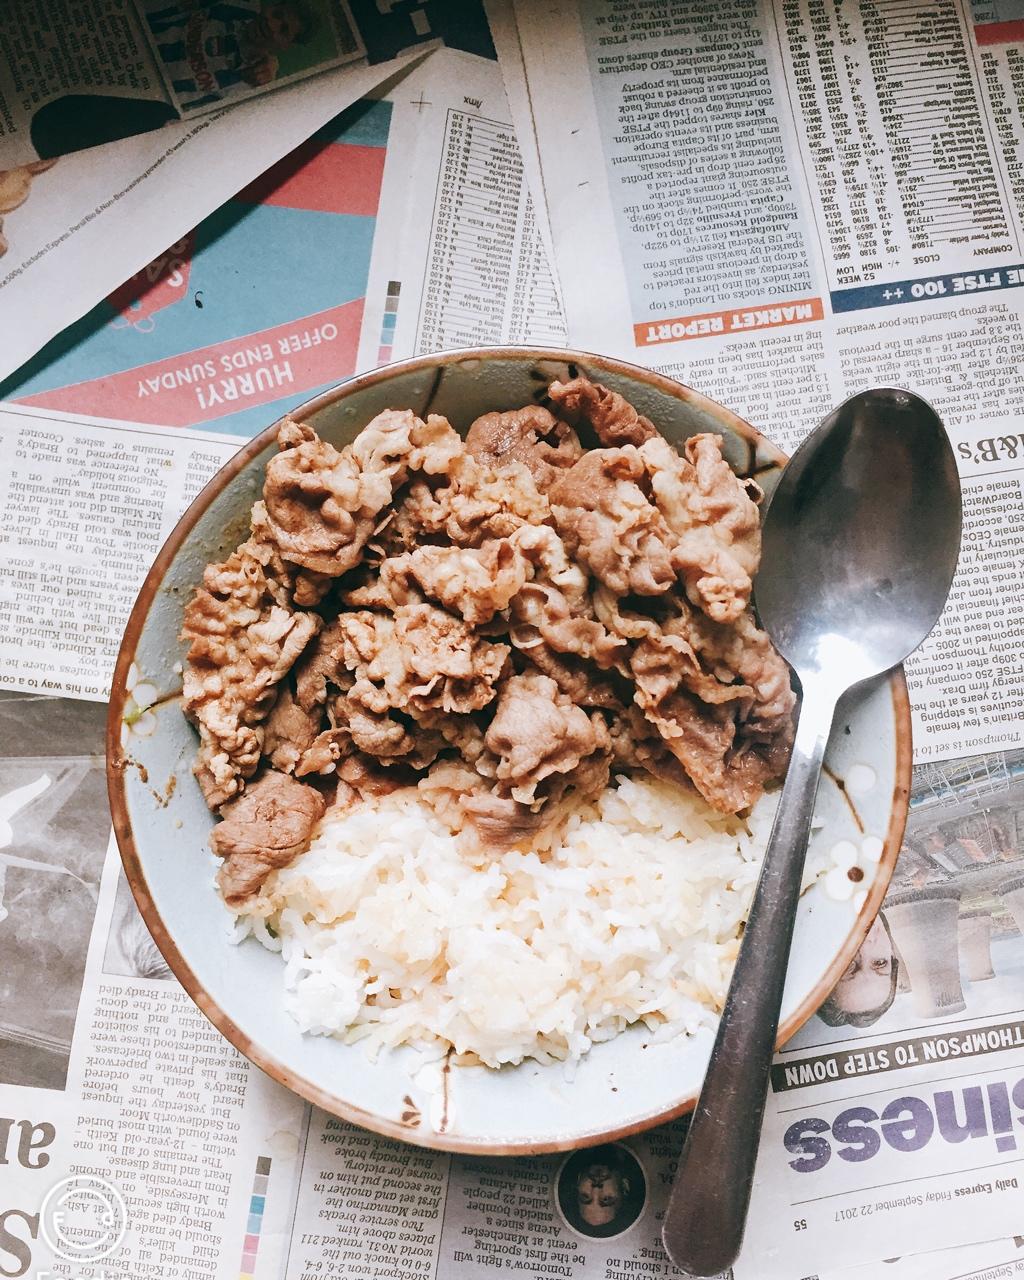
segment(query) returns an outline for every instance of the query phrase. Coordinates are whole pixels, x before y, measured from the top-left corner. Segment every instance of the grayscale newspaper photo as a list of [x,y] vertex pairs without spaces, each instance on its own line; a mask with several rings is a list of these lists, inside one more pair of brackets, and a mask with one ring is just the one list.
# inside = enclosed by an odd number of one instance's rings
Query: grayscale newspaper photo
[[[680,1199],[710,1206],[699,1227],[726,1280],[1002,1280],[1024,1266],[1024,0],[12,0],[0,6],[0,1277],[116,1280],[684,1279],[672,1240]],[[905,617],[941,548],[914,546],[958,485],[962,517],[946,602],[900,670],[859,682],[830,722],[758,589],[778,577],[824,605],[797,619],[854,684],[876,620]],[[837,494],[820,548],[849,562],[829,583],[773,554],[773,529],[814,452],[788,460],[827,418],[838,442],[823,450]],[[756,967],[742,961],[774,874],[806,760],[824,767],[787,875],[793,906]],[[740,1004],[760,1012],[722,1110],[705,1067]],[[923,402],[947,450],[921,488],[906,413]],[[886,468],[853,465],[867,432],[877,430]],[[697,1172],[683,1149],[705,1151],[707,1117],[723,1142]],[[895,529],[916,549],[875,571]],[[855,600],[860,611],[845,636],[830,622]]]

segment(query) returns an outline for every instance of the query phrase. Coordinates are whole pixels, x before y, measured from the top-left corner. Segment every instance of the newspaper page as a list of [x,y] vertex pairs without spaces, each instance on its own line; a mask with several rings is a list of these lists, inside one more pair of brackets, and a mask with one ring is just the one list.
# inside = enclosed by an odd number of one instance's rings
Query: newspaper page
[[85,4],[62,0],[47,5],[36,0],[9,0],[0,11],[0,166],[6,168],[52,158],[83,147],[155,128],[177,118],[132,0],[86,0]]
[[0,405],[0,450],[7,461],[0,475],[0,503],[5,514],[0,533],[0,683],[4,688],[105,701],[124,625],[149,566],[180,514],[237,447],[237,441],[209,434],[144,427]]
[[[288,407],[360,369],[437,345],[457,346],[482,340],[564,343],[564,327],[548,263],[539,241],[498,71],[493,61],[450,50],[436,50],[421,67],[394,81],[379,101],[361,102],[329,121],[293,152],[172,243],[0,386],[0,397],[47,409],[163,425],[209,425],[215,430],[250,435]],[[437,194],[444,164],[473,163],[473,181]],[[407,199],[410,165],[437,201],[437,213]],[[466,261],[474,268],[481,253],[488,259],[473,288],[460,288]],[[464,93],[450,103],[444,76],[464,77]],[[425,328],[427,312],[442,325],[439,336]],[[444,131],[448,111],[454,123],[446,139]],[[306,89],[319,92],[325,76]],[[234,110],[265,109],[256,103]],[[438,270],[423,271],[428,258]]]
[[817,1014],[776,1056],[755,1182],[754,1205],[736,1277],[802,1277],[813,1271],[827,1277],[837,1255],[848,1265],[984,1240],[1018,1229],[1023,1158],[1017,1139],[1024,1110],[1024,938],[1024,841],[1024,751],[1016,750],[917,765],[904,844],[882,912],[854,963]]
[[[517,1161],[449,1157],[387,1141],[304,1105],[241,1058],[206,1022],[170,974],[137,913],[109,833],[102,748],[106,708],[84,696],[67,697],[27,675],[28,690],[0,695],[0,935],[5,957],[0,1007],[0,1156],[5,1162],[0,1201],[0,1271],[12,1275],[135,1277],[145,1268],[171,1280],[288,1277],[470,1277],[494,1267],[540,1277],[579,1276],[616,1280],[636,1273],[668,1274],[657,1237],[684,1121],[620,1145]],[[92,596],[119,608],[122,565],[143,573],[154,542],[234,445],[210,433],[102,422],[7,408],[5,446],[27,454],[46,485],[8,495],[6,510],[35,508],[36,524],[66,535],[57,512],[80,507],[84,523],[112,516],[92,566]],[[26,557],[35,586],[53,586],[37,602],[40,612],[74,599],[74,565],[34,546]],[[141,473],[151,503],[115,547],[109,529],[136,516],[139,495],[124,495],[124,477]],[[595,1178],[609,1179],[611,1206],[595,1221],[580,1190]],[[97,645],[90,666],[107,671],[108,655]],[[96,605],[81,629],[96,635]],[[35,667],[23,651],[16,659],[26,674]],[[144,712],[132,731],[146,731]]]
[[[979,1245],[885,1261],[884,1280],[1009,1280],[1024,1273],[1024,1237],[1015,1237]],[[821,1273],[817,1280],[876,1280],[879,1270],[876,1264],[868,1266]]]
[[220,104],[261,93],[271,86],[280,87],[330,67],[361,58],[366,52],[345,0],[319,0],[311,4],[289,0],[267,5],[258,0],[219,0],[199,4],[192,0],[139,0],[138,10],[173,105],[184,118]]
[[[0,1201],[0,1272],[10,1275],[137,1277],[144,1268],[171,1280],[333,1276],[464,1279],[494,1268],[539,1277],[583,1276],[614,1280],[637,1274],[667,1275],[657,1236],[683,1126],[680,1122],[623,1144],[534,1159],[506,1160],[451,1157],[381,1139],[309,1107],[251,1067],[205,1020],[173,979],[139,918],[108,832],[102,749],[105,708],[95,703],[37,694],[6,693],[0,701],[0,798],[8,834],[0,851],[5,962],[0,1044],[0,1156],[5,1164]],[[614,1181],[614,1210],[593,1222],[579,1188],[594,1176]]]
[[[455,7],[433,0],[412,5],[372,4],[342,0],[45,0],[9,0],[0,11],[0,167],[19,167],[155,130],[170,123],[272,91],[340,66],[359,73],[422,45],[440,42],[484,56],[494,56],[487,23],[479,0],[467,0]],[[365,88],[347,95],[353,101]]]
[[555,266],[554,247],[543,184],[543,176],[530,102],[530,93],[514,10],[505,0],[485,0],[485,8],[500,66],[525,171],[541,233],[553,270]]
[[961,469],[966,514],[961,562],[946,614],[909,664],[917,769],[907,845],[881,920],[830,1003],[777,1058],[740,1278],[832,1274],[838,1257],[848,1266],[1008,1234],[1019,1226],[1018,1087],[1021,942],[1011,905],[1020,846],[1013,781],[1022,744],[1021,591],[1020,384],[1022,255],[1020,129],[1023,16],[1013,5],[793,3],[659,4],[516,0],[515,13],[540,159],[570,340],[664,370],[729,404],[790,449],[834,403],[869,385],[906,385],[932,399],[947,423]]
[[[1024,1273],[1024,1252],[1017,1237],[984,1242],[1015,1227],[1020,1205],[1020,1152],[1015,1134],[1024,1108],[1020,1047],[1024,1040],[1020,994],[1024,959],[1024,864],[1018,832],[1024,825],[1024,751],[917,767],[911,817],[897,875],[878,923],[829,1001],[777,1058],[752,1216],[735,1280],[780,1276],[790,1280],[987,1280]],[[490,1267],[537,1277],[566,1275],[615,1280],[637,1275],[680,1276],[661,1249],[660,1228],[686,1119],[620,1143],[567,1155],[506,1161],[432,1155],[374,1139],[314,1110],[298,1204],[288,1277],[314,1276],[333,1266],[338,1274],[431,1275],[443,1280],[467,1280]],[[607,1224],[588,1223],[579,1191],[591,1166],[613,1181],[613,1211]]]
[[[0,1267],[20,1276],[43,1270],[72,1275],[101,1264],[107,1276],[137,1276],[146,1267],[169,1277],[409,1277],[464,1280],[494,1269],[536,1277],[574,1276],[597,1280],[676,1275],[661,1247],[658,1233],[686,1121],[589,1151],[517,1160],[448,1157],[385,1141],[300,1103],[247,1064],[212,1030],[166,971],[135,912],[108,836],[99,753],[104,709],[88,700],[86,676],[67,670],[64,687],[6,693],[0,804],[13,833],[1,851],[11,956],[22,957],[1,1006],[0,1154],[7,1158],[0,1211]],[[491,83],[473,80],[472,63],[449,63],[445,74],[393,90],[365,276],[358,366],[424,349],[432,325],[449,345],[474,341],[546,340],[556,325],[535,256],[526,253],[525,182],[512,137],[476,129],[473,121],[508,127]],[[101,423],[73,419],[67,407],[7,404],[3,414],[20,438],[44,417],[49,440],[23,436],[36,452],[30,474],[75,494],[79,458],[93,449],[91,501],[125,512],[125,453],[134,448],[162,503],[147,510],[138,542],[95,542],[90,589],[127,602],[131,594],[109,569],[128,554],[141,578],[159,533],[233,446],[220,436],[245,437],[272,418],[290,386],[270,386],[263,401],[232,402],[196,423],[203,431],[112,413]],[[32,383],[25,399],[130,368],[110,361],[111,340],[157,335],[177,309],[205,314],[174,274],[159,267],[120,303],[138,321],[83,340],[94,360]],[[424,254],[443,267],[442,240],[480,232],[480,210],[444,205],[476,182],[461,175],[500,164],[499,192],[489,192],[487,236],[472,253],[495,271],[489,287],[467,291],[423,277]],[[40,901],[66,873],[16,863],[57,863],[87,883],[70,930],[56,942],[67,961],[39,948]],[[46,798],[64,751],[91,762],[92,791],[60,809],[59,822],[72,825],[74,849],[92,848],[88,865],[73,861]],[[19,627],[30,627],[39,556],[53,574],[76,569],[53,548],[31,548],[14,568]],[[296,161],[287,206],[274,184],[251,199],[250,217],[304,212],[298,195],[305,163],[319,165],[320,139]],[[1021,963],[1022,942],[1011,912],[992,909],[991,948],[995,980]],[[96,1221],[80,1224],[73,1195],[91,1190],[106,1198],[102,1261],[80,1251],[96,1238]],[[899,969],[927,995],[931,980],[889,905],[883,933],[912,954]],[[62,1022],[47,1022],[38,983],[67,964]],[[998,1210],[971,1239],[1007,1237],[1015,1230],[995,1192],[972,1201]],[[250,312],[261,332],[276,319],[260,296],[279,294],[276,275],[257,280]],[[5,507],[4,530],[43,496],[30,479]],[[307,314],[293,311],[280,320],[307,353],[315,347]],[[537,283],[514,307],[505,303],[520,267],[536,271]],[[408,223],[408,173],[433,196]],[[217,299],[229,278],[211,238],[209,268]],[[9,689],[32,655],[7,654],[1,681]],[[597,1178],[610,1189],[597,1222],[585,1191]],[[156,375],[189,367],[187,343],[151,356],[179,362]],[[979,1022],[1010,1017],[998,999],[978,1007]],[[962,890],[949,855],[935,883]],[[834,1030],[817,1018],[803,1054]],[[805,1277],[810,1270],[793,1251],[782,1274]],[[969,1006],[975,981],[961,956],[961,989]],[[903,1017],[889,1034],[880,1014],[879,1035],[904,1038],[912,1018]],[[345,127],[326,146],[362,146]],[[520,309],[535,306],[537,319],[511,330]],[[31,724],[39,722],[42,763],[33,757]],[[870,953],[860,963],[880,978],[885,965]],[[147,400],[125,381],[122,396],[135,406]],[[83,634],[97,606],[83,596]],[[263,367],[262,342],[241,343]],[[852,1003],[876,1002],[873,981]],[[210,329],[210,346],[239,337]],[[294,400],[320,383],[296,381]],[[64,714],[82,718],[80,733],[60,720]],[[988,756],[984,766],[998,772],[1003,756]],[[929,785],[918,771],[915,798]],[[379,106],[366,117],[380,131]],[[347,150],[338,163],[358,163]]]
[[377,234],[381,187],[390,140],[392,101],[360,101],[334,117],[286,157],[236,193],[117,288],[0,386],[0,398],[41,409],[161,426],[196,427],[248,438],[307,397],[355,372],[371,254]]
[[[566,333],[559,300],[499,71],[495,63],[452,50],[439,50],[412,71],[389,97],[393,101],[392,136],[395,142],[385,167],[359,362],[366,369],[414,354],[491,343],[564,346]],[[424,194],[420,201],[406,198],[410,189]]]
[[98,703],[10,691],[0,698],[0,928],[4,957],[0,1025],[0,1275],[129,1278],[147,1272],[176,1280],[251,1275],[258,1250],[262,1275],[281,1275],[304,1112],[299,1100],[269,1081],[219,1037],[168,972],[134,906],[109,831],[103,751],[105,708]]
[[[306,85],[300,93],[241,104],[190,122],[173,121],[157,131],[104,148],[0,173],[0,307],[4,339],[0,347],[0,380],[13,372],[47,343],[148,264],[182,241],[205,217],[336,116],[339,111],[375,88],[385,73],[379,67],[329,72]],[[168,263],[182,255],[172,249]]]

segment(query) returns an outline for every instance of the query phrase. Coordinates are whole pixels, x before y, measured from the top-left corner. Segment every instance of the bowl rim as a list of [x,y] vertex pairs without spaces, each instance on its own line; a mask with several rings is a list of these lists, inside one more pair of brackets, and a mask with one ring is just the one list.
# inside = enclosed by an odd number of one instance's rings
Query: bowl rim
[[[125,873],[140,913],[170,968],[196,1006],[233,1046],[274,1080],[326,1112],[385,1137],[434,1150],[488,1156],[520,1156],[553,1153],[619,1140],[645,1131],[692,1111],[698,1098],[693,1093],[623,1124],[541,1140],[496,1141],[435,1132],[424,1133],[345,1101],[296,1074],[264,1046],[252,1040],[206,991],[170,935],[151,896],[129,817],[124,777],[130,763],[120,742],[128,675],[146,618],[170,565],[210,503],[274,440],[284,416],[300,421],[358,391],[388,382],[395,374],[434,369],[439,374],[429,398],[436,392],[444,367],[460,363],[501,359],[572,364],[637,380],[706,412],[756,448],[761,447],[783,466],[788,456],[739,415],[684,384],[643,366],[577,349],[502,345],[458,349],[407,358],[346,379],[292,409],[242,446],[207,483],[174,526],[149,569],[126,624],[113,673],[106,728],[106,776],[113,828]],[[902,842],[910,800],[912,749],[909,692],[901,665],[888,678],[896,727],[894,787],[883,850],[869,894],[837,955],[802,1002],[779,1027],[776,1050],[798,1031],[827,997],[855,955],[881,908]]]

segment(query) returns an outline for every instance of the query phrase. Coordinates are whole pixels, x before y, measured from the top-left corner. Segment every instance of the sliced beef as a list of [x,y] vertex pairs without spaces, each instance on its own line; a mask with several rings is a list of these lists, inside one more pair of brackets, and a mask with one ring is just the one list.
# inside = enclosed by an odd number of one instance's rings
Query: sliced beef
[[447,473],[447,483],[438,485],[414,478],[403,498],[395,505],[393,518],[382,528],[375,542],[388,555],[410,550],[426,542],[446,542],[461,547],[479,547],[489,539],[507,537],[522,526],[543,523],[551,518],[547,499],[539,491],[528,469],[520,463],[506,464],[500,472],[466,453],[454,459]]
[[445,473],[454,458],[464,452],[464,443],[444,419],[433,417],[425,423],[409,411],[386,410],[369,423],[352,444],[339,451],[328,442],[320,440],[311,427],[286,420],[278,435],[283,450],[267,464],[263,501],[254,505],[252,522],[255,535],[276,547],[285,561],[333,579],[356,566],[382,512],[412,469],[430,474]]
[[660,512],[648,499],[637,482],[647,475],[639,454],[632,445],[621,448],[594,449],[588,452],[556,481],[549,494],[554,523],[568,551],[586,571],[616,594],[657,595],[670,589],[676,576],[671,557],[672,538]]
[[200,744],[194,771],[209,805],[215,808],[235,796],[258,767],[263,748],[264,722],[274,704],[279,684],[320,628],[321,620],[316,614],[292,609],[276,602],[287,597],[287,588],[272,578],[250,543],[243,544],[225,563],[207,567],[202,585],[185,609],[181,638],[189,644],[183,682],[185,712],[199,728]]
[[582,421],[591,427],[602,444],[611,446],[626,445],[638,446],[659,435],[652,422],[639,414],[620,394],[581,376],[564,383],[554,381],[548,389],[549,398],[562,411],[574,421]]
[[258,894],[271,871],[285,866],[308,848],[314,827],[325,811],[325,801],[317,790],[285,774],[269,770],[249,785],[242,795],[222,807],[220,821],[213,829],[210,838],[211,849],[224,861],[218,873],[218,882],[228,906],[238,907],[248,898]]
[[568,424],[559,420],[548,410],[538,405],[530,405],[514,411],[488,413],[475,420],[467,433],[467,449],[475,459],[499,471],[511,464],[524,465],[530,472],[538,490],[543,494],[558,476],[559,472],[571,466],[583,454],[577,435]]
[[[575,803],[598,795],[615,769],[644,769],[677,785],[694,786],[720,811],[743,811],[785,767],[792,739],[793,693],[787,668],[752,615],[749,597],[760,554],[757,486],[733,475],[717,435],[694,435],[678,452],[619,394],[581,377],[549,387],[554,412],[537,405],[478,417],[464,442],[443,418],[390,409],[379,415],[344,449],[336,449],[303,424],[284,422],[248,538],[225,563],[211,566],[185,613],[185,708],[201,734],[195,773],[210,805],[224,816],[213,836],[225,897],[235,907],[306,846],[325,805],[320,791],[298,779],[318,776],[343,804],[413,784],[479,857],[526,840],[543,850]],[[575,427],[602,446],[583,451]]]
[[305,710],[296,700],[291,688],[284,684],[266,722],[264,733],[263,753],[277,771],[288,773],[302,772],[297,767],[318,737],[323,717]]
[[732,622],[746,609],[760,557],[760,522],[755,496],[760,500],[760,490],[740,480],[721,455],[722,437],[705,434],[693,436],[685,442],[682,456],[661,437],[649,441],[639,450],[655,501],[672,534],[670,559],[675,570],[681,575],[690,601],[716,622]]
[[366,611],[342,614],[337,621],[341,636],[342,665],[356,678],[347,696],[369,710],[382,714],[392,709],[402,709],[414,717],[424,711],[463,712],[478,711],[494,699],[496,683],[506,665],[510,648],[481,638],[467,623],[426,602],[397,607],[392,616]]
[[609,746],[607,730],[598,714],[589,715],[571,702],[551,678],[534,671],[508,678],[502,685],[494,716],[485,736],[486,747],[499,759],[495,775],[515,801],[532,804],[536,796],[538,784],[551,775],[571,773],[584,757]]
[[508,608],[510,601],[524,585],[531,573],[529,563],[511,538],[486,539],[479,548],[424,545],[398,558],[385,560],[380,567],[381,583],[386,584],[392,598],[409,597],[410,580],[428,598],[439,603],[469,624],[488,623],[495,614]]

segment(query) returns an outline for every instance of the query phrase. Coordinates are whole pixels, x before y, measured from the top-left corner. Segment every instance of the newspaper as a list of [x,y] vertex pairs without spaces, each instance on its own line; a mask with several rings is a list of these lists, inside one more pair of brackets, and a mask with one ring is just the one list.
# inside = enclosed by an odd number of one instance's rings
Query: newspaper
[[479,54],[494,56],[487,25],[480,3],[461,3],[456,9],[426,0],[414,6],[321,0],[11,0],[0,9],[0,168],[33,167],[34,163],[146,132],[308,79],[331,68],[362,72],[419,45],[438,41]]
[[[19,0],[0,6],[0,315],[19,318],[5,327],[0,352],[0,380],[6,377],[107,295],[188,234],[205,217],[348,106],[394,78],[439,42],[477,54],[494,55],[486,20],[478,1],[459,4],[457,13],[434,0],[413,7],[357,4],[355,20],[344,0],[288,0],[282,4],[248,0],[139,0],[138,11],[131,0]],[[200,109],[182,99],[182,111],[168,101],[174,89],[168,65],[157,66],[142,28],[147,28],[159,58],[180,50],[181,19],[189,30],[210,27],[199,43],[210,50],[228,47],[235,28],[290,25],[299,14],[323,28],[278,57],[278,73],[269,85],[234,84],[209,96]],[[324,41],[337,42],[354,21],[359,52],[328,58]],[[268,88],[318,73],[296,90],[245,102]],[[299,69],[293,54],[313,61]]]
[[881,914],[857,960],[821,1010],[776,1056],[755,1181],[754,1202],[737,1278],[826,1276],[837,1255],[847,1266],[983,1240],[1018,1229],[1023,1159],[1017,1136],[1024,1105],[1024,1010],[1020,976],[1024,962],[1024,750],[917,765],[904,846]]
[[[126,343],[167,338],[148,359],[178,361],[154,376],[188,367],[189,343],[164,320],[202,307],[159,265],[152,279],[81,338],[86,356],[63,351],[41,365],[0,412],[5,458],[18,452],[19,488],[7,487],[0,547],[0,607],[15,611],[21,646],[0,649],[0,812],[0,955],[0,1273],[172,1277],[424,1277],[464,1280],[493,1270],[603,1280],[678,1275],[660,1248],[659,1231],[686,1120],[596,1150],[513,1160],[449,1157],[382,1140],[303,1104],[248,1064],[212,1030],[167,972],[132,904],[110,837],[102,780],[103,700],[123,611],[152,554],[151,545],[233,446],[278,410],[321,385],[316,362],[293,384],[261,389],[262,401],[215,405],[196,430],[110,411],[98,384],[133,367]],[[905,1280],[944,1280],[1013,1265],[1017,1199],[997,1182],[1016,1176],[998,1086],[1013,1100],[1014,1021],[1024,950],[1012,884],[1019,847],[1018,749],[1002,735],[992,750],[943,748],[917,767],[909,837],[883,922],[830,1004],[780,1057],[764,1144],[752,1232],[765,1232],[764,1253],[742,1260],[736,1276],[836,1277],[835,1263],[866,1262],[862,1280],[879,1275],[879,1259],[956,1244],[969,1249],[886,1265]],[[389,93],[384,156],[368,250],[347,298],[363,299],[355,367],[464,341],[554,340],[564,329],[522,167],[492,64],[438,50]],[[854,1146],[831,1126],[862,1099],[879,1113],[901,1096],[931,1099],[948,1078],[951,1089],[981,1088],[984,1132],[973,1097],[960,1099],[959,1123],[978,1135],[943,1147],[943,1163],[919,1166],[940,1144],[905,1153],[916,1171],[899,1188],[916,1196],[918,1182],[951,1190],[940,1220],[891,1236],[819,1222],[791,1187],[819,1176],[790,1169],[784,1134],[797,1119],[824,1119],[830,1147]],[[269,301],[281,293],[274,275],[255,281],[243,333],[202,332],[207,346],[290,325],[277,341],[312,333],[306,312],[274,313]],[[485,219],[445,161],[469,153],[502,170]],[[443,246],[469,236],[492,272],[487,289],[459,290]],[[864,1169],[836,1154],[822,1170],[835,1210],[866,1200]],[[588,1223],[578,1189],[599,1164],[614,1191],[609,1222]],[[942,1060],[883,1072],[880,1054],[916,1040],[947,1044]],[[72,621],[90,663],[54,664],[53,625]],[[958,1080],[951,1037],[994,1031],[990,1053],[976,1040],[968,1075]],[[86,420],[38,398],[92,382]],[[232,239],[221,235],[203,246],[211,281],[227,279]],[[60,521],[78,520],[74,500],[53,501],[61,490],[91,504],[74,536],[87,554],[74,563]],[[893,1159],[898,1115],[863,1125],[880,1138],[876,1163]],[[138,520],[138,538],[99,529],[103,514]],[[321,163],[316,146],[296,159],[288,190],[303,190],[302,169]],[[125,493],[126,456],[142,467],[147,492]],[[253,218],[277,208],[274,185],[253,200]],[[991,538],[1012,538],[1019,515],[1008,504],[1000,528]],[[357,146],[347,124],[331,130],[330,146]],[[356,250],[355,222],[336,229],[339,243]],[[50,524],[49,547],[23,533]],[[88,500],[77,477],[83,458],[90,468]],[[409,201],[411,173],[427,199]],[[983,966],[986,910],[991,979]],[[857,1054],[863,1053],[870,1079],[861,1085]],[[849,873],[867,854],[852,846]],[[126,311],[140,325],[108,323]],[[992,1188],[955,1197],[957,1186]],[[975,421],[981,440],[997,433]]]
[[5,514],[0,542],[0,682],[5,688],[105,701],[123,627],[147,569],[179,516],[214,473],[236,450],[238,441],[217,435],[160,429],[0,405],[0,446],[8,462],[0,474],[0,500]]
[[[385,98],[345,115],[240,203],[171,251],[79,328],[72,343],[25,375],[36,403],[0,405],[4,518],[0,530],[0,879],[0,1275],[138,1275],[145,1267],[164,1277],[358,1274],[325,1261],[304,1263],[335,1210],[316,1162],[374,1163],[406,1187],[414,1182],[424,1238],[440,1213],[435,1194],[448,1188],[451,1161],[379,1141],[313,1111],[254,1069],[214,1032],[171,977],[135,909],[110,835],[102,757],[106,690],[126,613],[157,547],[189,501],[243,439],[303,395],[353,370],[361,344],[376,358],[385,338],[396,356],[413,352],[429,324],[495,341],[532,337],[534,312],[540,341],[562,339],[551,280],[537,240],[497,68],[469,55],[439,52]],[[266,271],[239,310],[200,329],[203,357],[185,343],[186,320],[217,310],[242,262],[232,228],[253,256],[286,219],[300,241],[313,228],[346,262],[345,297],[355,305],[353,324],[282,305],[277,271]],[[458,148],[483,161],[501,159],[503,198],[488,220],[460,202],[414,238],[404,238],[408,174],[415,171],[434,192]],[[490,291],[469,296],[423,282],[422,263],[443,234],[495,249]],[[386,1194],[363,1206],[365,1275],[394,1270],[396,1213]],[[264,377],[252,398],[224,394],[238,351],[255,351],[254,386],[266,346],[277,364],[290,360],[291,377]],[[324,262],[305,254],[280,264],[307,307]],[[195,387],[172,372],[201,365],[200,391],[212,412],[196,413]],[[166,421],[131,420],[124,410],[156,399]],[[74,381],[89,417],[69,412],[60,392]],[[355,181],[363,184],[357,210],[333,198]],[[133,375],[104,400],[98,385],[130,367]],[[157,371],[138,368],[138,343],[166,343],[149,349]],[[389,301],[400,298],[410,323],[395,331]],[[192,402],[162,392],[164,376],[185,386]],[[76,1215],[85,1196],[102,1216]],[[475,1247],[452,1226],[453,1246]],[[421,1261],[428,1245],[402,1244]],[[363,307],[379,281],[379,306]]]
[[527,79],[515,16],[512,6],[503,0],[483,0],[503,78],[510,110],[514,121],[527,182],[531,192],[542,237],[552,265],[555,256],[538,146],[530,103],[530,87]]
[[[906,1258],[886,1260],[884,1270],[885,1280],[1009,1280],[1024,1273],[1024,1237],[1015,1237],[980,1245],[949,1250],[942,1253],[928,1253]],[[879,1272],[878,1266],[873,1264],[869,1267],[858,1267],[835,1272],[822,1272],[819,1280],[875,1280]]]
[[[357,370],[437,345],[458,346],[483,340],[564,342],[564,327],[548,263],[538,241],[535,221],[496,66],[474,55],[444,50],[398,80],[379,101],[363,102],[329,121],[296,152],[236,194],[202,224],[174,230],[181,236],[1,387],[0,397],[41,408],[162,425],[207,425],[212,429],[249,436],[296,403]],[[408,199],[409,165],[416,165],[416,183],[434,195],[442,161],[471,163],[478,177],[436,212]],[[487,258],[486,288],[459,292],[460,262],[466,256]],[[459,74],[465,91],[454,98],[441,76]],[[310,253],[311,237],[323,253]]]
[[[136,912],[108,832],[103,786],[103,706],[78,700],[12,693],[0,699],[0,801],[10,837],[0,854],[4,884],[5,992],[0,1030],[0,1153],[7,1161],[0,1200],[0,1267],[18,1275],[73,1275],[136,1276],[144,1265],[166,1277],[408,1277],[467,1280],[491,1267],[535,1277],[571,1276],[599,1280],[678,1275],[660,1250],[659,1231],[685,1120],[598,1150],[515,1160],[451,1157],[382,1140],[301,1103],[252,1067],[212,1030],[171,977]],[[902,1280],[985,1280],[1018,1273],[1019,1244],[1010,1238],[991,1244],[887,1264],[884,1273]],[[962,953],[963,986],[972,1000],[977,985],[1009,985],[1024,963],[1024,941],[992,912],[992,980],[980,976],[975,947]],[[577,1196],[581,1177],[599,1162],[615,1172],[617,1204],[610,1225],[588,1225]],[[87,1190],[106,1206],[109,1219],[98,1244],[109,1251],[96,1260],[97,1226],[79,1207]],[[780,1275],[873,1280],[879,1267],[849,1272],[791,1266]],[[998,1170],[959,1179],[965,1187],[990,1183],[997,1198]],[[907,1228],[899,1249],[922,1238]],[[745,1274],[773,1274],[759,1262]],[[816,1018],[816,1037],[829,1034]],[[776,1249],[785,1220],[776,1223]]]
[[[390,160],[384,171],[378,235],[375,239],[359,362],[366,369],[403,356],[488,343],[510,343],[564,346],[567,337],[560,301],[501,80],[495,64],[456,51],[442,51],[432,56],[403,81],[403,92],[396,91],[392,130],[396,155],[412,156],[412,169]],[[424,193],[423,201],[407,199],[409,189]],[[455,76],[459,92],[453,92],[451,77]]]

